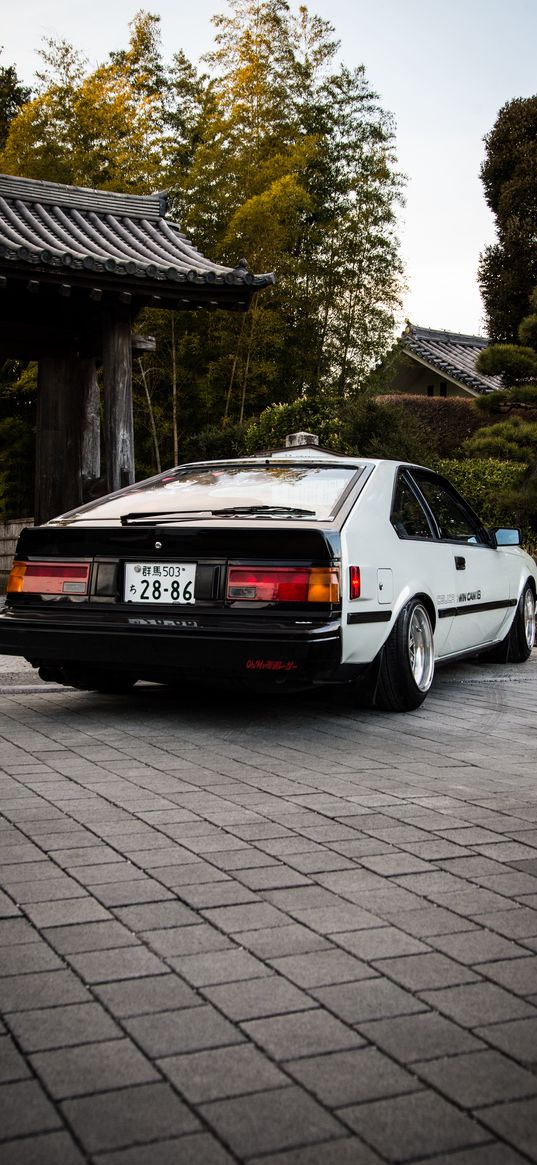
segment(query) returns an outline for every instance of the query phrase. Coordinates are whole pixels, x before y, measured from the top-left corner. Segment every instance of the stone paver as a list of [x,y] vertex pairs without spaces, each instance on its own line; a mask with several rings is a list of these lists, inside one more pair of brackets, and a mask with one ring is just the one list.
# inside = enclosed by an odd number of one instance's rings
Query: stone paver
[[181,701],[164,689],[141,685],[128,697],[107,697],[43,685],[24,662],[0,659],[0,1154],[4,1165],[321,1165],[380,1165],[399,1161],[451,1165],[515,1165],[537,1161],[537,652],[525,667],[462,666],[441,672],[422,710],[394,717],[357,709],[337,692],[238,702],[232,693],[187,694]]

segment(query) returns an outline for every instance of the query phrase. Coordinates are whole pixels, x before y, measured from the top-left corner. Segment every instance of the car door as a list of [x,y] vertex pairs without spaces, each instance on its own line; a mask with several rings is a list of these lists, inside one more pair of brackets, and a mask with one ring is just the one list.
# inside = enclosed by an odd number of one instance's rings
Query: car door
[[412,469],[412,476],[431,512],[436,524],[441,544],[449,550],[448,563],[451,576],[450,592],[453,597],[451,608],[453,616],[446,645],[449,654],[468,650],[497,640],[516,602],[516,590],[508,558],[492,547],[489,535],[462,496],[443,478],[429,471]]
[[401,467],[396,475],[390,521],[401,543],[396,570],[396,589],[399,593],[404,589],[409,596],[425,591],[430,594],[434,601],[438,616],[434,633],[436,655],[441,657],[449,650],[447,645],[453,617],[453,549],[441,541],[433,517],[408,468]]

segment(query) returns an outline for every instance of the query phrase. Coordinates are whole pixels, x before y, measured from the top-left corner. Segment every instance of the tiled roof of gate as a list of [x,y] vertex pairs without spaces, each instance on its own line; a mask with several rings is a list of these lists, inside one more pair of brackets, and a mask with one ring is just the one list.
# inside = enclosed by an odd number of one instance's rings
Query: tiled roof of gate
[[191,244],[177,225],[164,217],[167,201],[165,194],[132,195],[64,185],[50,182],[0,175],[0,261],[44,265],[60,269],[83,270],[138,277],[142,280],[200,284],[236,284],[256,290],[275,282],[273,273],[255,275],[249,272],[244,259],[232,269],[207,259]]
[[488,339],[483,337],[422,328],[409,324],[403,336],[403,346],[411,354],[450,379],[479,393],[485,393],[503,388],[501,377],[484,375],[476,371],[475,362],[479,353],[490,344]]

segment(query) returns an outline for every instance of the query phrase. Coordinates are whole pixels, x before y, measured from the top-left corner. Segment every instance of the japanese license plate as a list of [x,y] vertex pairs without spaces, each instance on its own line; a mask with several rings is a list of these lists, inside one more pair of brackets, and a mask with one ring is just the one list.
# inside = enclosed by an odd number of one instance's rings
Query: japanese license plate
[[196,569],[195,563],[140,563],[125,563],[124,602],[159,604],[157,603],[186,605],[195,603],[194,593]]

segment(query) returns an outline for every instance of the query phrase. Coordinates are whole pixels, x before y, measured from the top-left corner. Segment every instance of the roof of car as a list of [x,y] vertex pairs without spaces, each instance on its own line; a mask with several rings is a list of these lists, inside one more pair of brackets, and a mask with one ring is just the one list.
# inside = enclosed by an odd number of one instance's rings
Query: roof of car
[[319,465],[325,464],[358,465],[369,464],[374,465],[378,464],[384,459],[379,459],[363,457],[358,454],[343,454],[314,445],[306,447],[302,446],[276,449],[228,459],[224,458],[184,463],[174,468],[189,468],[193,466],[240,465],[263,465],[282,462],[293,463],[300,462]]

